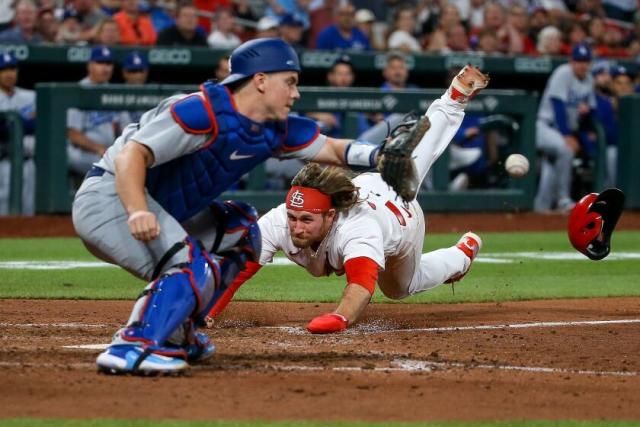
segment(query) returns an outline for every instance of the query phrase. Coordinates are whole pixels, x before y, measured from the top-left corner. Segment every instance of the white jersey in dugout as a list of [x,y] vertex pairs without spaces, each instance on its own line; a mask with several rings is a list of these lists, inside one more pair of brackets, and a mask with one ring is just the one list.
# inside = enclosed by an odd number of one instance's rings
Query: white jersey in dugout
[[360,202],[348,211],[338,214],[331,229],[317,250],[297,248],[291,240],[287,223],[286,204],[281,204],[260,218],[259,224],[262,235],[262,250],[259,264],[264,265],[272,261],[276,252],[281,249],[287,258],[308,270],[314,276],[327,276],[333,272],[339,275],[344,274],[344,263],[351,258],[367,257],[375,261],[383,271],[386,259],[392,257],[413,256],[416,239],[422,239],[424,235],[424,216],[419,204],[415,201],[405,205],[401,200],[377,173],[365,173],[352,180],[360,190]]

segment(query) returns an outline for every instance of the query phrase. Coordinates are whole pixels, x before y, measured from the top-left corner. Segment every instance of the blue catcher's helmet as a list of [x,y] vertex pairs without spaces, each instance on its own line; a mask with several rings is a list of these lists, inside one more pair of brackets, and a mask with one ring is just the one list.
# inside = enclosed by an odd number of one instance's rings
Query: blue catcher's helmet
[[235,49],[231,54],[229,61],[230,75],[220,82],[224,85],[239,81],[252,76],[257,73],[262,72],[294,71],[300,73],[301,70],[297,54],[291,46],[280,38],[259,38],[244,43]]

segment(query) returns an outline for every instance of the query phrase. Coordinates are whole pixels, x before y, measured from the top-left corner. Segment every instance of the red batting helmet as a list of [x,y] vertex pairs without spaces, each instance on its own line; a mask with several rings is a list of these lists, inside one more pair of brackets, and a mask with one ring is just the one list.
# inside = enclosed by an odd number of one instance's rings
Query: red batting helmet
[[569,216],[568,229],[569,239],[576,250],[584,254],[592,260],[600,260],[606,257],[610,251],[610,242],[611,236],[621,214],[625,198],[624,194],[620,189],[612,188],[599,193],[591,193],[583,197],[576,205]]

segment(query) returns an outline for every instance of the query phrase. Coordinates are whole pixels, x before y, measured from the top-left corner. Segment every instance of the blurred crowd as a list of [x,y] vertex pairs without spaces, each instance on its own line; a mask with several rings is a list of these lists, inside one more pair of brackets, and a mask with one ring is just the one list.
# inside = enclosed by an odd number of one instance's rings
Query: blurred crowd
[[399,50],[409,53],[477,52],[488,55],[567,55],[574,44],[588,42],[598,57],[631,57],[640,54],[640,17],[637,0],[354,0],[152,0],[0,0],[0,42],[43,44],[86,44],[140,46],[169,45],[208,46],[221,49],[232,49],[244,41],[255,37],[278,36],[297,47],[319,49],[339,49],[361,51]]

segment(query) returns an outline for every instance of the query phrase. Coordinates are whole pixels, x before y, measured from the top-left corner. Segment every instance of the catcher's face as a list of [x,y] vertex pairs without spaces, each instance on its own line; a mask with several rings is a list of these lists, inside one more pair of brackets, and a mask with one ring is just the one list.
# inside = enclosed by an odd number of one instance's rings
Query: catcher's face
[[283,72],[276,72],[264,74],[265,78],[261,82],[259,88],[263,93],[264,105],[267,111],[267,118],[270,120],[286,120],[292,108],[295,101],[300,98],[300,94],[298,90],[298,73],[291,71],[285,71]]
[[333,208],[324,213],[314,213],[303,211],[298,211],[287,209],[288,226],[291,239],[295,246],[302,249],[313,247],[318,244],[324,239],[331,228],[336,212]]

